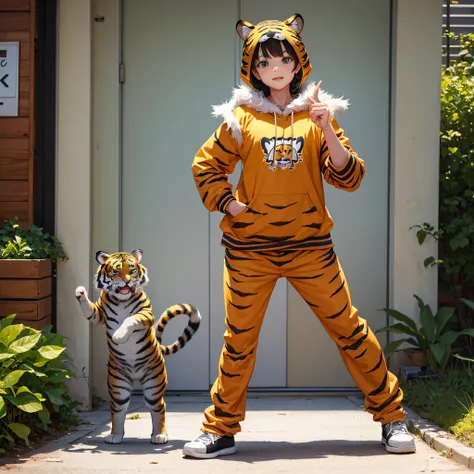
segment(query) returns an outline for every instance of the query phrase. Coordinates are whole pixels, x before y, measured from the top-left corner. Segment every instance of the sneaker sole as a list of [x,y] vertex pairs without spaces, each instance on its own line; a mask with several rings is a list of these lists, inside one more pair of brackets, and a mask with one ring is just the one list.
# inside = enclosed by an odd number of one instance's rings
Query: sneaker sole
[[414,442],[412,443],[403,444],[397,447],[395,447],[388,445],[384,439],[382,439],[382,445],[384,445],[387,452],[397,454],[402,454],[415,453],[416,451],[416,446]]
[[183,455],[190,457],[202,459],[208,459],[215,458],[221,456],[227,455],[231,455],[236,453],[236,446],[227,448],[211,453],[199,453],[189,449],[183,448]]

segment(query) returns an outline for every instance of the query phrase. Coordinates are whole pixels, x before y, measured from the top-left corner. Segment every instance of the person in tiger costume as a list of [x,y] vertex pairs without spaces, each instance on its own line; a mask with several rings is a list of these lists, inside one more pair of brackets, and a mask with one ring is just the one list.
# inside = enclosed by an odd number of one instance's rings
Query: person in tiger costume
[[[77,287],[75,295],[85,316],[92,324],[105,324],[107,331],[107,342],[109,351],[107,384],[111,401],[110,405],[112,421],[111,433],[105,437],[105,443],[118,444],[123,441],[125,419],[130,400],[133,382],[137,381],[142,385],[145,403],[151,414],[152,424],[151,442],[155,444],[163,444],[168,442],[165,420],[166,405],[164,399],[164,395],[167,384],[167,374],[163,356],[176,353],[193,337],[200,325],[201,318],[199,312],[194,306],[187,304],[171,306],[164,311],[159,319],[155,321],[151,303],[143,288],[149,281],[147,268],[140,263],[143,253],[140,249],[131,253],[123,252],[108,254],[102,251],[97,252],[96,259],[100,265],[97,271],[95,280],[96,286],[101,292],[96,303],[91,302],[84,287]],[[170,320],[181,313],[189,317],[189,321],[182,334],[174,343],[168,346],[161,345],[162,335],[165,327]]]
[[[406,413],[401,404],[403,396],[396,376],[388,371],[384,354],[375,336],[352,303],[346,279],[334,249],[330,233],[334,223],[325,205],[322,177],[337,189],[352,192],[359,188],[365,172],[364,162],[353,149],[333,114],[347,109],[348,102],[321,90],[321,84],[307,83],[312,67],[300,34],[304,23],[301,15],[295,14],[284,21],[270,20],[255,24],[239,19],[236,29],[243,42],[240,76],[244,84],[234,91],[230,101],[214,108],[214,115],[223,119],[223,123],[198,151],[192,165],[193,177],[204,206],[210,211],[221,211],[224,215],[220,227],[223,232],[221,244],[225,247],[224,292],[226,330],[216,380],[211,390],[212,405],[206,409],[201,436],[183,446],[183,455],[197,458],[209,458],[236,453],[234,435],[240,431],[246,408],[246,394],[254,367],[259,333],[267,306],[276,281],[284,276],[306,301],[337,346],[352,377],[365,396],[365,408],[382,427],[382,442],[390,453],[415,452],[415,444],[405,425]],[[239,161],[244,166],[234,195],[227,178]]]

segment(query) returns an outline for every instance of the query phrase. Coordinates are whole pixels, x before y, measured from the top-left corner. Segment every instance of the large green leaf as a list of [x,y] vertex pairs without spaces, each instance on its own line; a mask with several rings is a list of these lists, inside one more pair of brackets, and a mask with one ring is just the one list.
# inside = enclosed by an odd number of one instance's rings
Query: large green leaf
[[444,328],[447,323],[452,317],[454,313],[455,309],[456,308],[448,307],[444,307],[440,308],[435,316],[436,331],[436,335],[439,337],[441,335]]
[[42,335],[39,331],[38,333],[26,336],[19,339],[10,344],[9,350],[15,353],[23,353],[28,351],[32,349],[37,343],[40,339]]
[[4,379],[2,388],[8,388],[12,387],[18,383],[22,376],[25,372],[25,370],[17,370],[10,372]]
[[408,339],[398,339],[400,340],[395,340],[388,343],[385,347],[384,351],[387,357],[389,356],[398,350],[398,349],[404,342],[408,342]]
[[464,335],[474,336],[474,328],[470,328],[472,329],[467,329],[460,331],[454,331],[452,330],[448,331],[441,335],[440,340],[440,342],[444,344],[449,346],[455,342],[459,336]]
[[6,353],[0,353],[0,362],[1,362],[7,359],[14,357],[14,354]]
[[4,397],[14,405],[23,411],[29,413],[34,413],[40,411],[43,407],[41,402],[40,402],[35,394],[31,393],[27,387],[21,387],[17,392],[15,397],[9,396]]
[[29,427],[23,424],[19,423],[11,423],[7,425],[10,430],[17,436],[23,440],[24,440],[27,445],[29,446],[28,437],[31,431]]
[[0,396],[0,419],[3,418],[6,414],[6,405],[4,400],[3,397]]
[[436,360],[440,365],[446,353],[446,352],[449,348],[445,344],[441,343],[433,343],[435,344],[430,344],[430,350]]
[[24,363],[20,365],[19,369],[24,370],[29,373],[31,373],[37,376],[38,377],[44,377],[48,376],[44,373],[37,370],[36,369],[36,368],[27,363]]
[[48,346],[44,346],[38,349],[38,351],[43,358],[46,359],[51,360],[57,358],[65,349],[65,347],[61,347],[52,345]]
[[13,322],[16,315],[13,314],[0,319],[0,333],[1,333],[3,329],[11,325]]
[[420,319],[422,326],[422,328],[428,341],[435,342],[436,326],[435,320],[433,314],[429,305],[424,305],[420,311]]
[[55,405],[63,405],[64,403],[63,398],[62,400],[62,395],[65,391],[58,388],[57,388],[45,386],[46,387],[41,387],[41,389],[47,396],[51,402]]
[[460,301],[464,302],[469,308],[474,309],[474,302],[473,300],[469,300],[464,298],[460,298]]
[[25,325],[21,324],[13,324],[3,329],[0,334],[0,342],[4,344],[7,348],[10,344],[10,343],[14,341],[23,330]]
[[46,426],[50,424],[51,424],[50,417],[50,413],[44,406],[42,410],[38,412],[38,416],[42,423]]
[[419,334],[411,328],[401,323],[396,323],[396,324],[378,329],[375,333],[384,332],[384,331],[397,333],[404,334],[415,337],[415,338],[419,338]]
[[397,310],[385,308],[383,310],[389,315],[395,319],[406,324],[408,326],[415,331],[417,331],[417,327],[415,322],[413,319]]

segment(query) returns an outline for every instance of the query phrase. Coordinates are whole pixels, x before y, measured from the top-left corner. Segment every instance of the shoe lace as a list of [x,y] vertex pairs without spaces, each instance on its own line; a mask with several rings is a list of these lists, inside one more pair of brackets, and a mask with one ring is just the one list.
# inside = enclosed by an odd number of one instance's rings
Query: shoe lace
[[200,441],[206,445],[212,444],[216,441],[221,438],[221,436],[211,433],[205,432],[207,433],[204,433],[198,438],[199,440]]
[[407,433],[407,429],[404,421],[395,421],[395,422],[389,423],[387,426],[387,435],[390,434],[394,435],[397,434],[405,434]]

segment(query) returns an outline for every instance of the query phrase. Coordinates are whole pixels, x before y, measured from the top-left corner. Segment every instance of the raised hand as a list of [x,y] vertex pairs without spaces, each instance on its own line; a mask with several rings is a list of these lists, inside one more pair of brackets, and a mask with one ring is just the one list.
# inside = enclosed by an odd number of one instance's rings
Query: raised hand
[[313,97],[308,97],[309,102],[309,111],[310,119],[319,127],[324,130],[330,125],[330,114],[329,107],[325,104],[320,101],[319,96],[319,92],[322,81],[320,81],[315,88],[313,95]]

